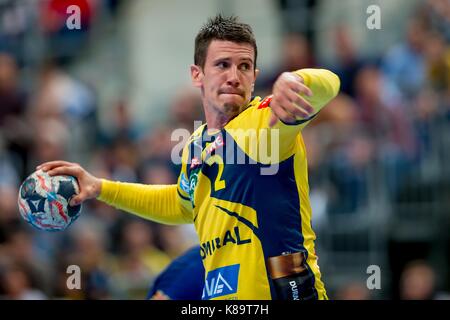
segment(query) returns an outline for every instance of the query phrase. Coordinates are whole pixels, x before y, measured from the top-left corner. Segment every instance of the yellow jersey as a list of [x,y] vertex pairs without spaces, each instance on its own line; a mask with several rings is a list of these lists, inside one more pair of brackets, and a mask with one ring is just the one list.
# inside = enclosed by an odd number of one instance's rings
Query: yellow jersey
[[323,69],[303,69],[295,72],[304,79],[304,83],[313,91],[313,97],[303,97],[309,101],[316,111],[312,117],[298,120],[295,124],[286,124],[280,121],[273,127],[269,127],[271,97],[254,97],[243,111],[219,130],[210,131],[205,123],[193,133],[183,150],[181,171],[176,186],[144,186],[103,181],[100,199],[122,209],[133,212],[145,218],[165,223],[194,223],[200,242],[200,252],[205,270],[205,284],[202,299],[277,299],[266,261],[271,257],[301,252],[306,260],[305,266],[310,274],[313,298],[327,299],[314,248],[315,234],[311,226],[311,208],[309,200],[308,174],[305,147],[301,131],[326,103],[336,96],[339,89],[339,78],[331,72]]

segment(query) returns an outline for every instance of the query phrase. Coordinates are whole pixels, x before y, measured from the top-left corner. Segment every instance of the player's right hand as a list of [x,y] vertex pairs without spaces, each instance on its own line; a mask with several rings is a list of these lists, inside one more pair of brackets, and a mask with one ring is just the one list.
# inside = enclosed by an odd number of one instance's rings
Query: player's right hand
[[80,189],[80,193],[72,198],[70,202],[70,206],[75,206],[80,204],[84,201],[90,199],[100,196],[102,180],[94,176],[89,173],[77,163],[73,163],[64,161],[51,161],[43,163],[36,167],[37,170],[42,170],[46,172],[51,176],[60,175],[67,175],[74,176],[78,181]]
[[304,83],[304,79],[300,76],[292,72],[283,72],[277,79],[274,84],[272,94],[272,99],[270,103],[272,114],[269,122],[269,126],[272,127],[279,119],[285,123],[294,123],[299,119],[306,119],[313,115],[315,110],[312,106],[302,95],[310,97],[314,94]]

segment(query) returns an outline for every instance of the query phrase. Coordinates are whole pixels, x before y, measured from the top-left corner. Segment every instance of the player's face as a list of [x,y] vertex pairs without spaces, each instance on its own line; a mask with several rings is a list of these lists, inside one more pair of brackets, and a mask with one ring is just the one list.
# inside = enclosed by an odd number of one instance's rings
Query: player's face
[[194,84],[202,89],[203,98],[207,108],[212,108],[216,111],[222,114],[233,116],[239,113],[250,101],[257,74],[254,64],[254,49],[250,44],[238,43],[228,41],[212,40],[208,48],[204,69],[198,66],[192,66],[191,71]]

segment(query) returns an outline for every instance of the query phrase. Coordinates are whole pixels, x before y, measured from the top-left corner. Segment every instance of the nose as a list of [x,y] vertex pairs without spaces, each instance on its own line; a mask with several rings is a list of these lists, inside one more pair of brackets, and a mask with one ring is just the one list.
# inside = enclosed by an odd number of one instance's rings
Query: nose
[[238,70],[237,66],[233,66],[229,68],[228,73],[227,84],[234,87],[238,87],[240,83],[239,77]]

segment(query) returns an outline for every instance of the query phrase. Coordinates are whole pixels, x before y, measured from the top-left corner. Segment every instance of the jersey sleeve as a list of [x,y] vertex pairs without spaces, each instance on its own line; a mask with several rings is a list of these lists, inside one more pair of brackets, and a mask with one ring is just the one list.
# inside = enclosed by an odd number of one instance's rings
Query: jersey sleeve
[[293,72],[303,78],[305,85],[310,88],[313,93],[313,97],[301,96],[304,98],[312,105],[315,111],[311,117],[307,119],[299,119],[296,124],[300,124],[302,128],[330,101],[338,94],[340,86],[340,80],[338,76],[329,70],[323,69],[303,69]]
[[134,214],[148,220],[171,225],[180,224],[193,223],[192,213],[181,204],[177,190],[177,185],[147,185],[135,183],[125,183],[106,180],[102,180],[102,189],[98,199],[114,207]]

